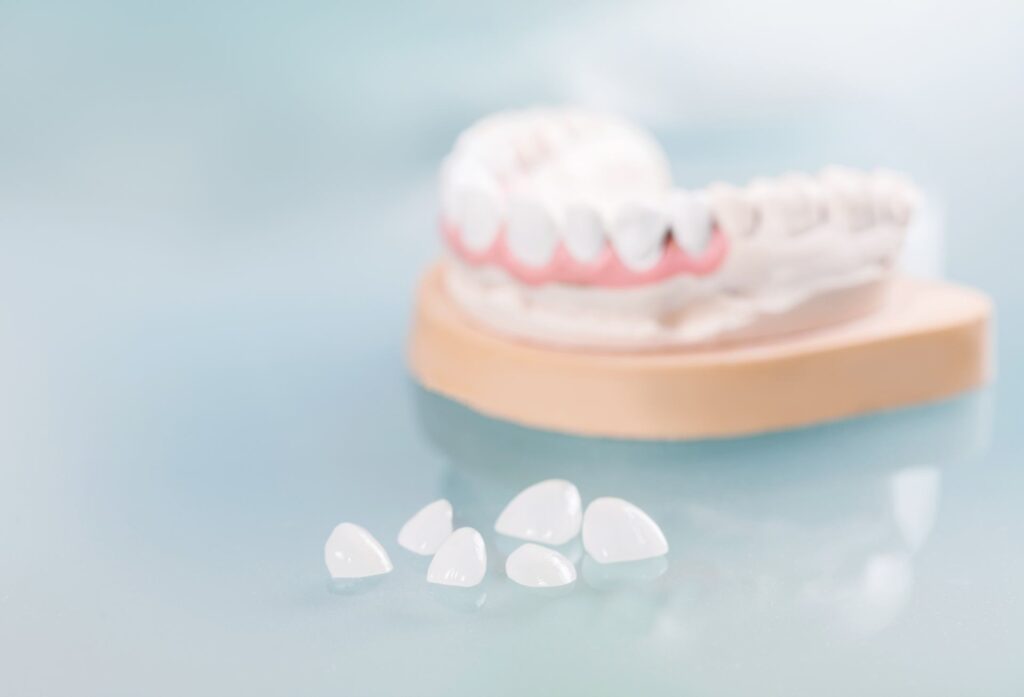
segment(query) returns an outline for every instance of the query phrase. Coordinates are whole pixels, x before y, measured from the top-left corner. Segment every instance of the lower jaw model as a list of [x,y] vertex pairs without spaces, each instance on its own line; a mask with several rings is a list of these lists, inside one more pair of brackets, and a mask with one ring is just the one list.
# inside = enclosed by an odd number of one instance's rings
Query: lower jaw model
[[743,188],[721,183],[692,191],[673,185],[666,155],[649,135],[618,118],[572,109],[535,109],[491,115],[462,133],[441,172],[442,233],[447,249],[441,280],[448,295],[470,319],[492,331],[521,341],[557,347],[621,352],[703,347],[761,340],[839,323],[873,312],[882,302],[918,198],[916,190],[903,176],[887,171],[863,172],[830,166],[815,176],[791,173],[774,179],[756,179]]

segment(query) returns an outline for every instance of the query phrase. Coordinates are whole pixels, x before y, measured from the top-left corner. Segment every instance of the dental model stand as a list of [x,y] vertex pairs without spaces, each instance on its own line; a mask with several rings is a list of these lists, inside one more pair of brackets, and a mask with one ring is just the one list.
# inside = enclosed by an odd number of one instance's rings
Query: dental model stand
[[953,284],[896,277],[884,306],[873,314],[835,326],[747,345],[670,351],[622,353],[556,349],[509,339],[478,327],[446,296],[437,266],[421,282],[409,350],[410,369],[423,386],[485,414],[531,427],[582,435],[635,439],[694,439],[735,436],[791,428],[947,398],[983,384],[990,374],[989,326],[992,305],[980,292]]

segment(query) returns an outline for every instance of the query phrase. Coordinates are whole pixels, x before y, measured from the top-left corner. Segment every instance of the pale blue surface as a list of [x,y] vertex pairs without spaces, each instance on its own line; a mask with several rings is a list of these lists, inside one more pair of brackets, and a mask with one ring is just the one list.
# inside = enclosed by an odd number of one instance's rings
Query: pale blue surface
[[[898,695],[1019,695],[1024,689],[1023,432],[1024,393],[1020,213],[1022,12],[997,1],[953,12],[895,3],[831,11],[789,1],[790,22],[775,22],[754,3],[676,11],[657,4],[573,4],[552,17],[536,2],[492,14],[471,3],[444,3],[429,12],[399,5],[357,9],[317,2],[255,10],[247,4],[175,4],[159,10],[113,5],[12,4],[0,10],[0,693],[4,695]],[[711,444],[628,444],[536,433],[487,420],[412,386],[401,356],[416,275],[435,254],[432,170],[453,136],[470,118],[502,105],[557,97],[631,110],[666,142],[686,184],[841,162],[905,167],[945,206],[949,275],[989,290],[997,302],[1000,375],[992,388],[950,403],[785,434]],[[510,585],[499,571],[507,548],[489,528],[504,501],[521,487],[550,475],[572,478],[587,498],[610,493],[632,499],[663,524],[672,548],[665,573],[652,579],[613,578],[584,562],[575,589],[548,597]],[[445,593],[424,583],[426,561],[399,550],[393,539],[406,516],[439,495],[452,499],[459,520],[486,532],[493,567],[483,593]],[[321,545],[341,520],[357,521],[378,535],[396,561],[393,575],[342,591],[329,589]],[[578,58],[600,38],[601,57]]]

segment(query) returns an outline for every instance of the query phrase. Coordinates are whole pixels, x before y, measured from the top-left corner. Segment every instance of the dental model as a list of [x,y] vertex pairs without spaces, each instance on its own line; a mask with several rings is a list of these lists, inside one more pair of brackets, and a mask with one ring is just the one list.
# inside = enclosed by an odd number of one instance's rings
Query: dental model
[[596,499],[589,504],[584,514],[582,536],[584,548],[590,557],[602,564],[636,561],[663,556],[668,552],[668,544],[660,527],[642,510],[633,504],[620,498],[604,497]]
[[429,504],[420,510],[405,523],[398,534],[398,542],[400,546],[414,553],[426,556],[433,555],[451,534],[453,529],[453,511],[450,502],[445,499],[440,499]]
[[442,231],[449,250],[444,276],[445,288],[464,311],[493,331],[542,344],[614,350],[645,350],[751,340],[838,322],[869,312],[880,303],[918,194],[898,174],[830,168],[815,176],[793,174],[773,179],[758,179],[743,189],[719,183],[698,191],[674,187],[666,157],[650,136],[618,119],[576,110],[538,109],[492,115],[462,134],[444,164],[441,177]]
[[356,579],[389,573],[394,568],[387,553],[377,540],[364,528],[355,524],[346,522],[335,527],[325,545],[324,553],[325,563],[333,579]]
[[472,528],[464,527],[456,530],[448,537],[436,552],[428,568],[427,581],[436,584],[461,587],[473,587],[481,583],[486,573],[487,558],[485,542],[479,532]]
[[526,543],[514,550],[506,560],[506,574],[509,579],[520,585],[531,588],[551,588],[569,585],[576,580],[577,574],[572,562],[558,552],[533,543]]
[[499,516],[495,524],[495,530],[502,535],[553,545],[561,545],[571,540],[579,533],[582,521],[582,506],[579,490],[569,481],[552,479],[540,482],[525,489],[512,499]]
[[[576,433],[643,438],[680,438],[731,435],[783,428],[947,396],[980,384],[987,376],[988,299],[966,288],[908,280],[897,273],[898,256],[921,196],[903,176],[884,170],[865,172],[830,166],[816,175],[792,174],[755,180],[743,187],[718,183],[692,190],[673,185],[667,157],[650,135],[618,118],[574,109],[548,108],[500,113],[483,119],[460,135],[440,171],[440,226],[446,255],[422,283],[410,354],[413,371],[424,385],[487,413],[530,425]],[[930,361],[914,359],[927,351]]]

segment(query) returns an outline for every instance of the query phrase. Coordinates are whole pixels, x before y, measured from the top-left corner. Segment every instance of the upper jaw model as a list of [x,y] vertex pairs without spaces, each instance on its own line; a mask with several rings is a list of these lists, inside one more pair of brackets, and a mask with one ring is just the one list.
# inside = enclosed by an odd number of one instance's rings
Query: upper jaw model
[[462,133],[441,172],[442,231],[448,250],[442,277],[446,292],[469,317],[498,333],[541,344],[620,351],[705,346],[761,339],[832,324],[869,313],[881,303],[918,196],[902,176],[882,171],[868,173],[828,167],[816,176],[794,174],[755,180],[743,188],[717,183],[697,191],[673,186],[667,158],[651,136],[614,117],[572,109],[533,109],[489,116]]

